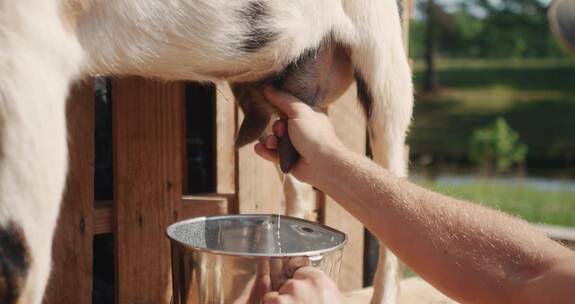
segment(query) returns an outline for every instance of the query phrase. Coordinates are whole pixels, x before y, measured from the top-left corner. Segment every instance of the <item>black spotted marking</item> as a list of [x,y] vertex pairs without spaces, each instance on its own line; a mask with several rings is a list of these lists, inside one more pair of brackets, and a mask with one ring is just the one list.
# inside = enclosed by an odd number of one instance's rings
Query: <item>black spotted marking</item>
[[358,98],[361,104],[367,118],[369,119],[372,117],[373,109],[373,97],[369,88],[363,76],[360,72],[356,70],[354,74],[354,77],[356,81]]
[[23,230],[14,223],[10,223],[6,227],[0,228],[0,304],[12,304],[16,303],[24,286],[25,280],[29,270],[30,258],[29,250],[25,240]]
[[398,11],[401,23],[402,27],[403,25],[403,19],[404,5],[403,1],[399,0],[397,0]]
[[269,9],[265,2],[260,0],[253,0],[239,13],[240,21],[246,24],[247,33],[246,32],[243,40],[240,45],[241,50],[248,53],[253,53],[269,44],[275,37],[277,34],[269,30],[269,21],[271,18]]

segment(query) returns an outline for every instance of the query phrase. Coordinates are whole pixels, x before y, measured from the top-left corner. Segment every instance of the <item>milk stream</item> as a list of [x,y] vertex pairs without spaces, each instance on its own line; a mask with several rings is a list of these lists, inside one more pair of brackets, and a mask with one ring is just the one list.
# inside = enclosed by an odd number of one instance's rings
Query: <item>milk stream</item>
[[[281,234],[280,235],[281,225],[281,216],[278,212],[277,217],[277,244],[279,251],[280,255],[282,253]],[[283,189],[285,189],[286,178],[286,174],[283,174],[282,172],[281,176]],[[285,192],[284,194],[284,199],[285,197]]]
[[[271,238],[272,241],[273,239],[273,233],[275,232],[275,242],[276,240],[275,246],[278,248],[268,248],[273,251],[272,252],[281,254],[282,252],[283,254],[281,239],[281,216],[278,211],[276,215],[277,226],[273,224],[273,217],[271,217],[267,220],[266,224],[266,228],[269,232],[269,234],[268,234]],[[285,183],[285,176],[284,174],[283,183]],[[268,243],[272,246],[273,246],[272,243]],[[272,228],[273,230],[275,226],[275,231],[272,230]]]
[[281,228],[281,217],[278,213],[277,218],[278,216],[277,222],[278,220],[277,233],[277,245],[279,249],[279,253],[281,254],[282,253],[281,236],[280,232]]

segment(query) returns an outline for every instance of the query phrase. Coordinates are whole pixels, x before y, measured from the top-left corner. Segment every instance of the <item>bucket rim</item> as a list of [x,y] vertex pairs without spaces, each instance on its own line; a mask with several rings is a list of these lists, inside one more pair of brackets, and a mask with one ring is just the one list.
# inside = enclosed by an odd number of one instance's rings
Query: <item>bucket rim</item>
[[304,219],[283,215],[279,215],[280,219],[284,218],[308,224],[312,224],[335,233],[341,234],[343,236],[343,240],[340,244],[330,247],[322,249],[289,253],[258,253],[238,252],[210,249],[191,245],[183,242],[171,236],[170,233],[172,231],[177,227],[191,223],[212,220],[243,217],[277,217],[278,214],[231,214],[227,215],[206,216],[191,218],[179,221],[172,224],[166,228],[166,235],[172,244],[176,244],[200,253],[206,253],[210,254],[246,258],[255,258],[259,259],[264,258],[282,258],[305,257],[315,257],[322,256],[326,254],[338,252],[347,244],[349,239],[346,233],[321,223],[309,221]]

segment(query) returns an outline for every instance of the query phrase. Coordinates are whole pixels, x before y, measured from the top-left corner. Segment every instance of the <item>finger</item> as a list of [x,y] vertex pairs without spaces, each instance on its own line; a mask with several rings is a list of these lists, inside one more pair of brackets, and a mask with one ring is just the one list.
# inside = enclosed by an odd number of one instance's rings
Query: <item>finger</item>
[[284,283],[285,283],[287,279],[284,275],[283,268],[283,259],[271,259],[270,262],[270,275],[272,283],[272,289],[275,290],[279,290]]
[[287,281],[286,281],[279,290],[280,295],[296,295],[307,290],[307,285],[305,285],[304,281],[291,279]]
[[266,294],[266,297],[264,297],[263,302],[265,304],[298,304],[303,303],[300,301],[295,297],[289,294],[281,294],[275,295],[276,292],[272,292],[275,294],[268,299]]
[[254,286],[256,282],[256,278],[254,275],[248,282],[242,292],[239,296],[238,299],[233,302],[233,304],[239,304],[248,303],[249,300],[254,290]]
[[285,266],[285,273],[286,277],[291,278],[293,278],[294,274],[298,269],[302,267],[309,266],[310,262],[309,258],[305,257],[297,257],[289,259],[289,260]]
[[283,91],[278,90],[270,86],[269,86],[264,89],[265,96],[269,102],[277,108],[289,118],[295,118],[301,111],[311,110],[311,108],[294,96],[290,94]]
[[270,135],[265,138],[264,143],[265,147],[270,150],[276,150],[278,146],[278,138],[274,135]]
[[276,120],[278,121],[275,121],[272,127],[272,129],[274,133],[277,137],[283,137],[285,133],[286,127],[285,121],[281,120]]
[[271,285],[271,278],[269,274],[267,274],[260,277],[260,289],[262,292],[261,294],[267,293],[272,291]]
[[308,266],[297,269],[292,279],[297,280],[308,281],[313,285],[317,287],[328,288],[333,288],[337,289],[334,281],[325,273],[317,268]]
[[263,299],[263,303],[266,304],[279,304],[280,302],[280,296],[279,292],[274,292],[276,291],[272,292],[266,293]]
[[266,160],[267,160],[276,164],[280,163],[279,162],[279,157],[276,151],[267,149],[264,144],[260,143],[259,143],[254,146],[255,153]]
[[298,268],[294,273],[293,276],[294,279],[314,279],[320,278],[325,275],[322,271],[314,267],[310,266],[305,267]]

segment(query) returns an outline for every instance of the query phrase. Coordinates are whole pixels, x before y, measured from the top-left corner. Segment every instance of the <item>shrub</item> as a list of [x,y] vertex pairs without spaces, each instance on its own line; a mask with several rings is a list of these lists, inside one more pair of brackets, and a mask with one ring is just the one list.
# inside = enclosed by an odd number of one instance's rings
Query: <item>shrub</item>
[[519,135],[513,130],[510,127],[504,118],[498,117],[494,123],[484,128],[474,130],[470,141],[469,152],[470,159],[489,171],[493,168],[498,174],[509,170],[514,164],[524,162],[528,150],[527,146],[519,140]]

